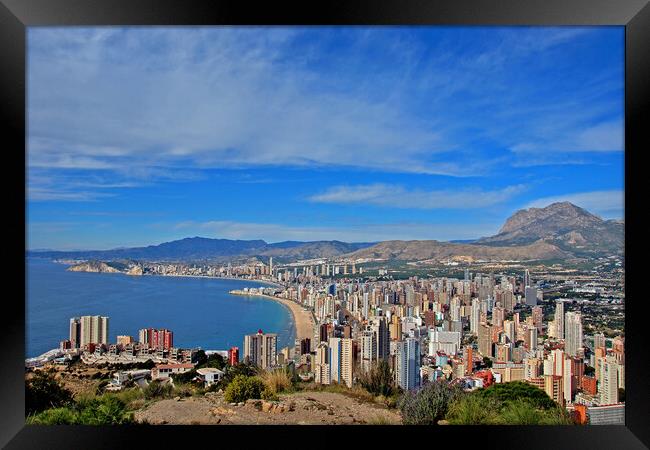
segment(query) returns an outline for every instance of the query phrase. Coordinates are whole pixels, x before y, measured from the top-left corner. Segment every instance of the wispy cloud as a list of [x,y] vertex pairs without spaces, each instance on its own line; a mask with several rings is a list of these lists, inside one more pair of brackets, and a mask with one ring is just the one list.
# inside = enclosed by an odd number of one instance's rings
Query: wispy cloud
[[[400,29],[316,31],[300,28],[239,28],[235,27],[61,29],[29,29],[28,161],[33,168],[97,170],[146,170],[154,166],[190,169],[250,167],[254,166],[351,167],[369,170],[455,176],[484,176],[490,172],[494,151],[487,157],[480,144],[488,138],[507,156],[507,149],[543,153],[549,148],[588,151],[611,151],[620,147],[620,123],[602,117],[602,111],[619,114],[595,96],[613,77],[605,77],[598,83],[570,86],[579,100],[568,112],[562,89],[541,91],[512,70],[528,63],[542,74],[556,63],[545,52],[560,52],[564,45],[594,33],[588,28],[499,29],[485,33],[480,45],[468,46],[463,31],[442,33],[439,41],[426,45]],[[585,123],[585,112],[600,118],[601,124]],[[584,119],[556,120],[563,111]],[[550,134],[545,124],[551,122],[564,125]],[[323,49],[335,42],[340,45],[334,54]],[[537,110],[517,115],[532,104]],[[562,135],[573,136],[566,147]],[[372,57],[380,50],[381,58]]]
[[508,201],[516,195],[526,190],[526,185],[514,185],[498,190],[486,191],[478,189],[454,190],[437,190],[429,191],[408,189],[402,186],[385,184],[371,184],[369,185],[343,186],[332,187],[323,193],[309,197],[310,201],[320,203],[353,204],[365,204],[403,208],[434,209],[464,209],[485,208]]
[[370,242],[388,240],[424,240],[433,239],[438,240],[471,239],[496,233],[500,225],[495,223],[465,224],[406,223],[374,224],[370,223],[356,224],[352,226],[292,226],[280,224],[227,221],[211,221],[201,222],[187,221],[176,224],[173,228],[181,233],[178,237],[184,237],[188,235],[198,235],[218,238],[239,239],[262,239],[268,242],[276,242],[288,240],[313,241],[318,240],[338,240],[346,242]]
[[620,190],[607,190],[605,191],[599,191],[572,193],[538,199],[528,204],[525,208],[536,207],[544,207],[556,202],[568,201],[604,218],[621,219],[624,215],[624,191]]

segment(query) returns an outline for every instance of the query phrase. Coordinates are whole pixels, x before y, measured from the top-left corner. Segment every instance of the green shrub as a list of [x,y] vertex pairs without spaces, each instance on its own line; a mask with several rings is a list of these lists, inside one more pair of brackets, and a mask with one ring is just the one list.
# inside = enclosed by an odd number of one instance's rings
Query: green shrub
[[387,397],[391,396],[397,389],[395,385],[393,374],[387,360],[380,360],[378,363],[372,366],[368,373],[363,373],[359,378],[360,383],[364,389],[377,396],[380,395]]
[[267,387],[260,394],[261,399],[271,401],[278,401],[279,399],[278,395]]
[[106,395],[98,398],[84,398],[71,407],[65,407],[49,409],[28,417],[27,423],[35,425],[53,425],[70,424],[93,425],[119,425],[131,423],[133,422],[132,414],[127,411],[126,406],[123,401],[112,395]]
[[197,373],[196,369],[192,369],[182,373],[172,374],[172,377],[175,383],[188,383],[192,381],[195,376],[196,378],[197,374]]
[[246,377],[251,377],[257,375],[259,371],[258,367],[252,364],[248,363],[240,363],[233,366],[228,366],[222,379],[219,383],[220,388],[225,389],[238,375],[242,375]]
[[445,418],[450,424],[459,425],[486,425],[498,423],[498,405],[494,400],[476,395],[469,394],[461,396],[451,403],[449,407],[448,412]]
[[548,409],[552,409],[558,406],[556,402],[547,395],[545,391],[537,387],[521,381],[514,381],[506,383],[497,383],[485,389],[480,389],[476,391],[476,395],[491,399],[503,405],[508,402],[515,402],[519,400],[528,400],[535,408]]
[[440,420],[444,419],[448,411],[449,405],[458,399],[463,393],[462,389],[457,385],[452,385],[443,380],[430,382],[425,384],[420,389],[406,392],[402,395],[397,404],[402,414],[404,424],[411,425],[435,425]]
[[76,424],[78,413],[69,407],[60,407],[46,410],[33,415],[28,416],[26,420],[26,424],[31,425],[57,425]]
[[46,409],[62,407],[72,403],[72,393],[63,386],[60,382],[55,379],[54,371],[39,370],[34,372],[33,377],[25,381],[25,406],[26,416]]
[[243,375],[237,375],[229,384],[224,393],[224,399],[228,402],[242,402],[250,398],[255,399],[261,398],[261,394],[264,389],[264,383],[258,377],[247,377]]
[[132,422],[132,418],[131,414],[127,412],[125,404],[121,400],[114,396],[110,395],[95,399],[85,404],[79,413],[78,423],[85,425],[119,425]]
[[172,385],[169,383],[162,383],[157,380],[152,380],[143,390],[144,395],[145,399],[164,398],[170,397],[173,389]]

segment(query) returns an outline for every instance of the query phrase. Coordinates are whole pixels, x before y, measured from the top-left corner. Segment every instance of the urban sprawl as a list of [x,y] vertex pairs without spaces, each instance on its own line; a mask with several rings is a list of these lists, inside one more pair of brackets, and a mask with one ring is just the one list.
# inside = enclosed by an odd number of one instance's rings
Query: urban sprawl
[[[601,258],[600,267],[611,267],[606,271],[578,271],[552,266],[533,271],[522,267],[520,272],[497,273],[486,265],[462,269],[457,262],[441,262],[444,267],[457,269],[461,276],[409,276],[395,279],[388,268],[357,261],[312,261],[274,266],[272,258],[267,263],[212,265],[138,263],[130,269],[130,275],[176,275],[239,278],[273,283],[273,287],[246,288],[231,294],[270,297],[299,304],[311,319],[311,336],[298,336],[293,347],[278,348],[277,334],[253,330],[243,339],[241,355],[239,347],[214,351],[222,354],[232,366],[242,360],[266,369],[282,367],[295,371],[301,379],[323,384],[336,383],[350,387],[380,359],[389,362],[397,385],[404,390],[413,390],[430,380],[448,379],[469,391],[511,381],[523,381],[541,389],[587,424],[624,424],[624,404],[620,396],[625,387],[625,358],[622,322],[624,302],[621,264],[617,257]],[[85,364],[155,362],[153,369],[117,372],[108,389],[120,390],[122,381],[131,377],[145,384],[147,379],[168,379],[170,375],[193,370],[199,349],[175,348],[173,330],[142,328],[136,338],[120,334],[114,343],[109,341],[109,318],[100,315],[70,318],[70,336],[61,342],[59,348],[25,362],[28,368],[80,360]],[[198,369],[198,376],[207,385],[217,382],[224,373],[217,368]]]

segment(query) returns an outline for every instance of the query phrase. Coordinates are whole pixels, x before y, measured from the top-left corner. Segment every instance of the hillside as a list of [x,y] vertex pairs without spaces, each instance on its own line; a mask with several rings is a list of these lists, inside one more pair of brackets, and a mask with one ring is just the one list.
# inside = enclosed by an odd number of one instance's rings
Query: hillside
[[507,220],[497,235],[480,239],[475,243],[479,245],[504,246],[519,246],[541,241],[554,245],[561,249],[578,255],[593,254],[622,253],[624,246],[624,225],[621,221],[605,220],[587,211],[568,202],[562,202],[552,204],[544,208],[531,208],[519,211]]
[[70,252],[48,251],[30,252],[33,256],[64,259],[168,261],[227,261],[235,259],[274,257],[278,263],[306,259],[348,257],[357,259],[361,258],[411,260],[441,260],[449,258],[460,258],[478,260],[537,260],[603,256],[624,253],[624,225],[623,221],[605,220],[568,202],[552,203],[544,208],[531,208],[518,211],[508,218],[498,234],[472,241],[443,242],[432,240],[405,241],[397,240],[374,243],[349,243],[338,241],[315,241],[311,242],[287,241],[270,244],[262,240],[235,240],[192,237],[150,246],[99,251],[80,251]]
[[459,244],[446,242],[414,240],[416,241],[386,241],[352,253],[346,256],[356,259],[366,258],[377,259],[416,260],[428,260],[441,261],[450,258],[460,258],[472,260],[523,260],[568,258],[572,255],[551,244],[539,242],[523,246],[503,247],[469,244]]
[[87,260],[124,260],[128,259],[150,261],[221,261],[235,258],[258,257],[274,257],[280,259],[302,259],[324,257],[334,257],[372,245],[371,243],[348,243],[337,241],[321,241],[309,242],[287,241],[270,244],[262,240],[240,240],[218,239],[199,237],[192,237],[144,247],[124,248],[110,250],[70,251],[48,251],[28,252],[32,255],[45,258]]

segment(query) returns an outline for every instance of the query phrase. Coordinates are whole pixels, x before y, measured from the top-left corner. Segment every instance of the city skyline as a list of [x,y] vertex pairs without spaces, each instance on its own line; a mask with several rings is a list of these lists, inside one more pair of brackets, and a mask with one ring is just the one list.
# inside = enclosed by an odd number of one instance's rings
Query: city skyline
[[518,209],[567,200],[605,218],[623,218],[623,27],[434,27],[254,28],[189,27],[119,28],[103,27],[68,29],[42,28],[28,30],[28,90],[27,213],[29,249],[95,249],[147,245],[190,236],[276,241],[330,239],[363,242],[397,239],[468,239],[495,234],[505,218]]

